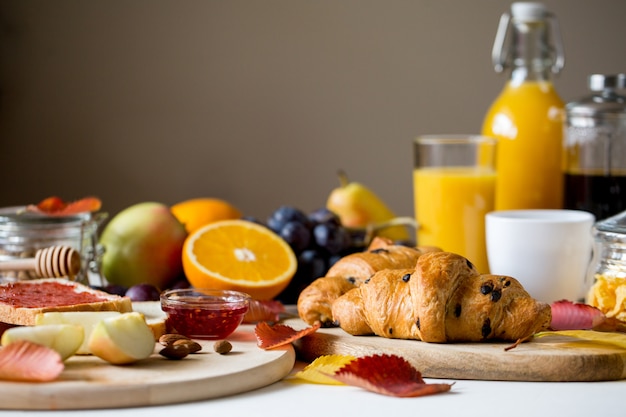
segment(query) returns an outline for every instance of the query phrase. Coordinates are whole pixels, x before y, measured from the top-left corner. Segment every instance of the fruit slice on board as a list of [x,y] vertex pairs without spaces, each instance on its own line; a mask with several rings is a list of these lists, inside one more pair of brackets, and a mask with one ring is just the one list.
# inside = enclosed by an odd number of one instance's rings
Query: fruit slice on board
[[254,299],[267,300],[274,298],[289,284],[297,269],[297,262],[294,252],[282,238],[266,227],[246,220],[225,220],[212,223],[199,229],[187,237],[183,250],[183,267],[188,280],[193,287],[200,288],[227,289],[245,292]]
[[153,353],[155,346],[154,334],[146,322],[144,316],[138,312],[131,312],[104,319],[98,322],[90,336],[88,344],[88,348],[93,354],[110,363],[119,365],[130,364],[147,358]]
[[70,324],[49,324],[51,325],[33,326],[19,326],[8,329],[3,333],[0,341],[3,347],[21,340],[25,340],[48,347],[58,352],[62,360],[69,358],[77,352],[84,339],[84,332],[81,326]]
[[67,312],[45,312],[37,315],[35,321],[37,326],[44,327],[54,325],[77,325],[81,327],[83,331],[83,338],[81,343],[75,353],[81,355],[91,354],[88,348],[88,343],[94,328],[100,321],[110,317],[119,316],[121,313],[117,311],[69,311]]

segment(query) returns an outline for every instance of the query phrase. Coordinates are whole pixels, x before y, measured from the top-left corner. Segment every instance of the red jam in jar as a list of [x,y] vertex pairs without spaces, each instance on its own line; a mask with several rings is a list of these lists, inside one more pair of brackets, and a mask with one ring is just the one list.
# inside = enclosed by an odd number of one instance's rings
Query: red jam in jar
[[202,289],[179,289],[164,292],[161,297],[162,310],[167,314],[166,325],[168,329],[192,338],[210,340],[216,340],[223,339],[232,334],[242,322],[244,316],[248,309],[250,297],[246,294],[234,291]]

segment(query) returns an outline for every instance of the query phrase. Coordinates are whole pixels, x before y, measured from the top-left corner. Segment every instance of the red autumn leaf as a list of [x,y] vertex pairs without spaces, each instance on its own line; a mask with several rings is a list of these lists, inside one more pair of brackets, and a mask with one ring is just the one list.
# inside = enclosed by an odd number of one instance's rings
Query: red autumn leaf
[[337,371],[332,377],[345,384],[360,387],[366,390],[389,396],[400,397],[414,397],[428,395],[450,391],[452,384],[439,383],[427,384],[423,379],[420,372],[413,367],[410,363],[403,358],[396,355],[388,355],[384,354],[361,357],[349,363]]
[[82,213],[98,211],[101,207],[101,200],[96,197],[86,197],[75,201],[67,202],[59,197],[53,196],[45,199],[35,205],[28,205],[26,208],[27,211],[40,213],[49,215],[50,216],[59,216],[72,215]]
[[597,308],[587,304],[581,303],[576,303],[566,300],[561,300],[551,304],[552,318],[550,328],[553,330],[580,330],[593,329],[601,325],[606,319],[605,315]]
[[244,314],[243,322],[248,324],[266,321],[274,322],[279,320],[280,314],[286,312],[285,307],[279,300],[250,300],[248,311]]
[[289,326],[279,323],[272,325],[266,322],[258,322],[255,328],[255,333],[259,347],[266,350],[285,345],[301,338],[318,330],[322,326],[319,322],[310,327],[298,331]]
[[59,354],[52,349],[29,341],[21,340],[9,344],[0,350],[0,380],[22,381],[33,382],[45,382],[54,380],[60,375],[64,368],[64,364]]

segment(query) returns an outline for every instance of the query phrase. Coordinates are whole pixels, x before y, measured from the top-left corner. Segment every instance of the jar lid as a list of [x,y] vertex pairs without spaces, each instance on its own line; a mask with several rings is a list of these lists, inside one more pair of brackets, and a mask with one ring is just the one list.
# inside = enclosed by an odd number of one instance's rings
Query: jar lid
[[617,91],[626,89],[626,74],[616,74],[612,75],[598,74],[593,74],[588,77],[588,87],[594,94],[583,98],[578,101],[567,103],[566,108],[568,116],[598,117],[601,116],[626,116],[626,97],[618,94]]
[[594,229],[600,232],[612,233],[621,234],[626,234],[626,211],[624,211],[606,219],[598,222],[594,225]]
[[11,227],[26,226],[57,225],[76,224],[91,220],[91,213],[82,213],[65,216],[51,216],[40,213],[29,211],[27,211],[25,206],[18,206],[16,207],[10,207],[0,208],[0,227],[7,226]]
[[622,90],[626,89],[626,74],[604,75],[606,74],[591,74],[588,79],[588,86],[591,91],[603,91],[608,89],[613,90]]

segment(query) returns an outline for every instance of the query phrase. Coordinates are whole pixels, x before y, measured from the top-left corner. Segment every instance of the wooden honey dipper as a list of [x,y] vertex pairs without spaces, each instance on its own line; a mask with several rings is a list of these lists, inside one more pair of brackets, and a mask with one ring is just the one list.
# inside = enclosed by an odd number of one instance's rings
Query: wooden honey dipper
[[11,259],[0,262],[0,270],[11,271],[34,270],[37,276],[41,278],[56,278],[68,276],[71,280],[77,275],[81,268],[81,258],[79,253],[73,248],[66,246],[53,246],[37,250],[34,258]]

